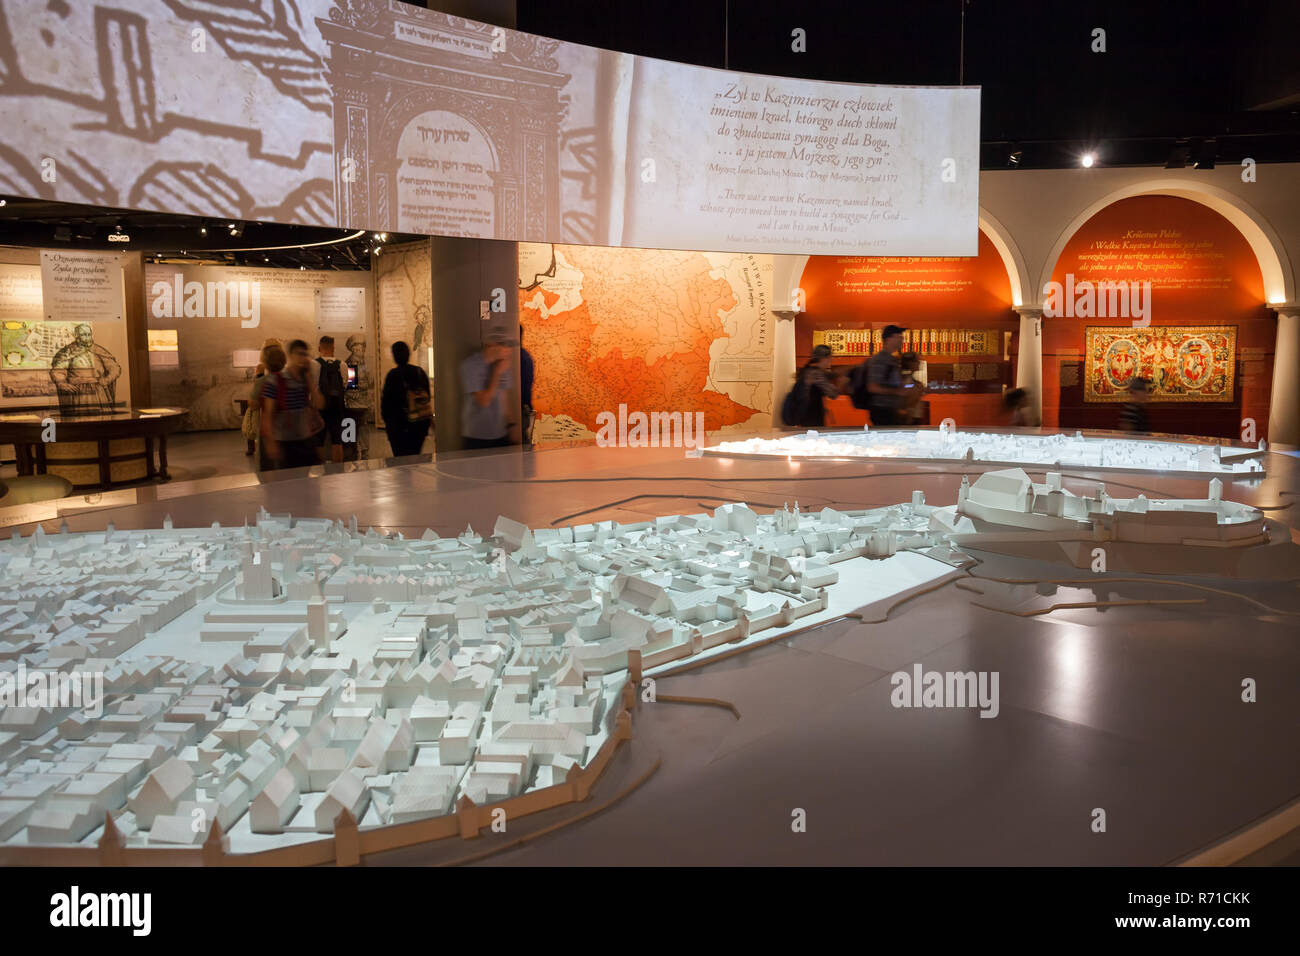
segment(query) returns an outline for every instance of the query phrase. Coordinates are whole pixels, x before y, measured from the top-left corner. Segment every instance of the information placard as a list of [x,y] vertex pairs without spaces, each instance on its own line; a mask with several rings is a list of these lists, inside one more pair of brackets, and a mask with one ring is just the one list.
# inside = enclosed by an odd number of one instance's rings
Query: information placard
[[77,322],[121,321],[123,304],[122,270],[120,256],[116,253],[63,250],[41,250],[41,276],[43,311],[46,321]]
[[365,330],[365,292],[364,288],[341,287],[317,288],[315,296],[316,328],[323,333],[347,333]]

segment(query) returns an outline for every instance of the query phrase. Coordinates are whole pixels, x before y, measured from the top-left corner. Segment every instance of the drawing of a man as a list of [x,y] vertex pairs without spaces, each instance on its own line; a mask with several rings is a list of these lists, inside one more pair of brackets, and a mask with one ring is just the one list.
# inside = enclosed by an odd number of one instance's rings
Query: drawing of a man
[[74,330],[74,340],[57,351],[51,361],[50,376],[58,394],[60,407],[65,411],[95,412],[109,409],[115,404],[115,385],[121,374],[120,364],[108,350],[94,342],[92,328],[88,323],[79,323]]

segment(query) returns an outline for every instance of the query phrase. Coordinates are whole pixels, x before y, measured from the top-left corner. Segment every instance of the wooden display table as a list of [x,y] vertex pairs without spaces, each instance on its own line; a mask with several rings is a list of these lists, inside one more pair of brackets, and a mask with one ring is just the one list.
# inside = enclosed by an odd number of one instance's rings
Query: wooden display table
[[[87,415],[65,415],[51,408],[0,413],[0,444],[14,444],[19,476],[51,474],[65,477],[77,489],[103,489],[149,480],[168,480],[166,448],[167,435],[181,428],[189,410],[181,408],[147,408]],[[54,441],[46,441],[52,425]],[[157,465],[153,457],[157,447]]]

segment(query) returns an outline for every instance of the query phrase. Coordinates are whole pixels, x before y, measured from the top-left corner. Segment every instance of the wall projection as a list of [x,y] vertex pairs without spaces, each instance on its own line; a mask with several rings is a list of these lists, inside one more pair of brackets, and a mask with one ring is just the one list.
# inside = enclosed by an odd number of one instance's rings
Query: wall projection
[[0,0],[0,113],[9,134],[0,149],[0,193],[195,215],[450,236],[687,250],[878,255],[973,256],[977,251],[979,89],[869,86],[750,75],[654,60],[519,33],[390,0],[114,0],[93,4],[49,4],[41,0]]

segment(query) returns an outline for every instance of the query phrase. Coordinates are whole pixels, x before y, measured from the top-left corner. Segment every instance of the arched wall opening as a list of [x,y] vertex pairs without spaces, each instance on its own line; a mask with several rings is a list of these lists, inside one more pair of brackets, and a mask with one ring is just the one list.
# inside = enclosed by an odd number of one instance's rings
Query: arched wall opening
[[1083,225],[1104,209],[1125,199],[1143,196],[1158,196],[1182,198],[1202,205],[1219,214],[1238,230],[1252,249],[1262,274],[1266,302],[1274,303],[1294,302],[1297,296],[1295,277],[1284,243],[1266,217],[1234,194],[1211,184],[1188,179],[1163,179],[1137,182],[1111,192],[1092,203],[1078,214],[1063,230],[1043,262],[1037,282],[1025,304],[1041,304],[1043,286],[1050,280],[1065,246]]
[[[1043,303],[1043,425],[1052,428],[1116,428],[1131,379],[1144,377],[1155,385],[1148,412],[1151,430],[1241,439],[1246,419],[1254,421],[1254,435],[1266,435],[1276,326],[1265,303],[1265,281],[1256,249],[1233,223],[1206,204],[1179,196],[1139,195],[1119,199],[1096,212],[1058,244],[1059,253],[1041,291],[1053,290]],[[1098,292],[1101,283],[1119,284],[1113,291]]]
[[[915,351],[924,360],[931,391],[927,398],[931,425],[950,417],[960,425],[997,425],[1003,420],[1002,390],[1014,383],[1013,339],[1020,320],[1013,307],[1013,287],[1004,252],[985,229],[981,228],[976,257],[880,257],[810,256],[798,284],[807,298],[795,324],[796,366],[809,362],[814,344],[825,343],[836,349],[833,368],[843,376],[877,349],[880,330],[891,324],[907,327],[913,334],[903,349]],[[857,427],[867,422],[866,412],[854,408],[846,395],[828,403],[827,427]]]

